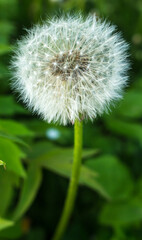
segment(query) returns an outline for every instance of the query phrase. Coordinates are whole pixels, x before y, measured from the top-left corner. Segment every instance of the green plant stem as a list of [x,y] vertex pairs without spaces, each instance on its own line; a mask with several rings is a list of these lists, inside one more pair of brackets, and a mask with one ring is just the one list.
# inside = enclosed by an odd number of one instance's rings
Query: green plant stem
[[83,123],[81,121],[77,120],[75,121],[74,132],[74,157],[73,161],[71,178],[64,206],[60,221],[58,225],[52,240],[60,240],[62,237],[65,231],[69,221],[70,217],[72,213],[76,197],[77,193],[79,179],[81,167],[82,146],[82,138],[83,126],[82,128]]

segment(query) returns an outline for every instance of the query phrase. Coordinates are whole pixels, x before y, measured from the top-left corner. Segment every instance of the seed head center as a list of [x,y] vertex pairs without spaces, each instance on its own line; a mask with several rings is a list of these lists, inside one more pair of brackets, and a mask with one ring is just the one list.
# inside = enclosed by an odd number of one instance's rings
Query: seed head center
[[56,55],[55,57],[51,59],[50,64],[50,69],[52,73],[53,76],[56,76],[62,78],[60,79],[64,81],[68,80],[69,77],[72,77],[76,79],[78,76],[83,74],[83,72],[88,71],[89,62],[89,58],[87,55],[83,54],[82,55],[80,51],[70,51],[66,52],[61,52],[57,54]]

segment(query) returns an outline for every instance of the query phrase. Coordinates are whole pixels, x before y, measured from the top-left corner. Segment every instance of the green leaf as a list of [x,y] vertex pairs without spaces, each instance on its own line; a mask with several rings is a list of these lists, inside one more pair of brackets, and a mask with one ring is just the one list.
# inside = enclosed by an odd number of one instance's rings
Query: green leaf
[[0,131],[4,132],[8,134],[19,136],[33,136],[33,132],[28,129],[25,125],[17,122],[13,120],[0,120]]
[[1,160],[0,161],[0,166],[3,165],[4,167],[5,169],[6,167],[6,163]]
[[53,143],[49,142],[46,140],[41,140],[43,141],[39,141],[32,145],[32,149],[29,149],[28,155],[29,157],[29,159],[33,159],[35,162],[35,158],[36,159],[44,154],[45,154],[49,151],[50,151],[55,148],[55,145]]
[[26,122],[26,125],[35,133],[37,137],[43,137],[43,136],[45,137],[47,129],[48,129],[49,125],[47,122],[42,121],[38,119],[31,119],[31,120]]
[[22,222],[18,221],[19,222],[14,222],[14,225],[11,226],[7,228],[2,230],[1,232],[0,230],[0,239],[6,240],[7,238],[7,240],[11,239],[15,240],[18,239],[18,240],[22,238],[23,232],[22,226]]
[[1,85],[0,90],[0,94],[2,94],[7,91],[9,91],[9,83],[10,73],[8,69],[8,65],[7,67],[4,63],[0,63],[0,83],[1,83],[0,87]]
[[[32,152],[30,149],[29,155],[30,153],[30,158],[34,159],[39,157],[43,155],[51,152],[53,159],[54,157],[54,155],[57,156],[56,151],[59,152],[59,158],[65,158],[69,159],[70,157],[70,161],[72,161],[73,151],[73,149],[71,148],[57,148],[53,143],[49,142],[45,141],[41,141],[34,144],[32,148]],[[97,154],[98,152],[98,150],[96,149],[92,149],[88,148],[83,150],[83,158],[88,158],[93,156]],[[39,161],[40,163],[40,160],[36,160]],[[55,154],[54,153],[55,150]]]
[[22,165],[20,158],[24,156],[23,152],[18,148],[18,146],[9,140],[0,138],[0,159],[6,163],[7,170],[9,170],[13,172],[22,177],[25,177],[26,175],[25,171]]
[[[72,163],[73,155],[73,149],[71,148],[60,148],[54,147],[54,149],[50,151],[49,150],[47,154],[46,151],[44,156],[44,154],[39,157],[37,161],[38,163],[39,161],[41,165],[41,159],[46,161],[48,157],[49,160],[49,158],[53,160],[56,158],[56,159],[60,165],[60,161]],[[98,150],[94,149],[83,149],[83,153],[82,155],[83,159],[85,159],[91,157],[97,153],[98,153]]]
[[125,117],[137,118],[141,118],[142,114],[142,108],[141,104],[142,100],[142,93],[140,91],[136,91],[132,90],[130,91],[126,94],[124,99],[121,103],[119,108],[117,108],[116,112],[118,112],[116,113]]
[[140,76],[138,77],[136,77],[138,78],[134,80],[137,80],[133,82],[133,86],[137,91],[141,91],[142,89],[142,77]]
[[0,115],[5,116],[10,116],[18,113],[19,114],[25,114],[28,112],[18,104],[15,101],[13,97],[14,96],[10,96],[6,95],[8,96],[0,96]]
[[8,53],[11,52],[12,48],[12,46],[4,44],[0,44],[0,55],[3,55]]
[[116,204],[106,204],[102,210],[100,217],[100,222],[103,224],[113,226],[118,226],[135,223],[136,222],[142,220],[142,206],[136,204],[130,203],[120,203]]
[[8,21],[2,21],[0,22],[1,36],[0,43],[6,43],[6,45],[9,41],[11,33],[13,33],[15,27],[13,26],[15,25]]
[[104,188],[111,198],[113,200],[121,200],[127,198],[129,198],[132,192],[133,188],[133,184],[128,168],[118,160],[115,156],[109,155],[103,155],[101,156],[93,159],[89,159],[89,160],[85,162],[85,165],[98,173],[98,181],[103,188]]
[[[54,148],[54,149],[45,154],[44,154],[35,160],[37,162],[42,166],[62,176],[69,178],[71,177],[72,165],[73,150],[71,149]],[[108,194],[104,189],[98,182],[96,178],[97,178],[97,173],[86,167],[87,166],[82,165],[81,170],[80,179],[79,183],[89,187],[94,190],[95,190],[100,193],[100,194],[106,198],[110,198]],[[92,155],[93,151],[91,150],[85,150],[83,153],[83,157],[85,157],[89,156],[90,152]],[[96,153],[95,149],[94,152],[95,153]]]
[[9,135],[10,134],[5,134],[1,132],[0,133],[0,137],[6,139],[12,140],[13,142],[18,143],[27,147],[29,147],[29,145],[21,139],[17,137]]
[[0,230],[2,230],[11,226],[15,223],[6,219],[0,218]]
[[140,124],[129,122],[124,121],[117,118],[118,119],[110,117],[108,118],[109,117],[105,118],[105,123],[108,129],[115,133],[119,135],[125,136],[125,137],[137,140],[141,143],[142,143],[142,125]]
[[29,168],[28,171],[26,179],[24,181],[23,186],[21,192],[20,198],[16,209],[14,213],[13,219],[16,220],[20,218],[28,209],[34,200],[36,196],[38,190],[41,182],[41,177],[42,177],[41,173],[41,169],[36,164],[32,163]]
[[9,205],[11,200],[13,189],[12,190],[13,184],[13,180],[12,175],[8,172],[2,169],[0,169],[0,216],[3,216]]

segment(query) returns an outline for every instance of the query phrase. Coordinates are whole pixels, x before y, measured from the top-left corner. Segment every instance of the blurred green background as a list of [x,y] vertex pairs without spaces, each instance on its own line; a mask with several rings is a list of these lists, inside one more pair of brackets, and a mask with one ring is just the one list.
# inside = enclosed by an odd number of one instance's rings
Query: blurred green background
[[142,240],[142,67],[142,0],[136,0],[61,0],[0,0],[0,124],[0,159],[6,163],[6,170],[1,164],[0,169],[0,240],[16,239],[23,240],[41,240],[50,239],[52,235],[60,216],[66,194],[71,168],[73,140],[73,126],[64,127],[45,123],[29,112],[19,100],[17,95],[12,93],[9,82],[11,75],[9,69],[9,65],[12,54],[12,49],[16,42],[25,32],[25,28],[30,28],[36,23],[62,12],[76,12],[81,11],[84,15],[96,13],[100,17],[105,18],[118,26],[118,30],[122,32],[124,37],[130,45],[131,65],[129,85],[125,92],[124,99],[116,105],[110,114],[97,119],[93,122],[84,123],[84,140],[83,165],[80,180],[80,185],[75,208],[63,240]]

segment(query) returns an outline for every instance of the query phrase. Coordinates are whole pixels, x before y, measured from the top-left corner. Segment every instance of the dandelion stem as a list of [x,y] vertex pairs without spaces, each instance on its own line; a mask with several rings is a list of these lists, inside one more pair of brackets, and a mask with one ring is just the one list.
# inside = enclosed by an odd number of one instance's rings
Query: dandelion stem
[[58,225],[52,240],[60,240],[62,237],[65,231],[69,221],[70,217],[72,213],[76,197],[78,186],[79,179],[81,167],[82,146],[82,134],[83,130],[82,126],[83,124],[81,121],[77,120],[75,121],[74,130],[74,158],[72,168],[72,173],[70,183],[69,185],[67,194],[61,218]]

